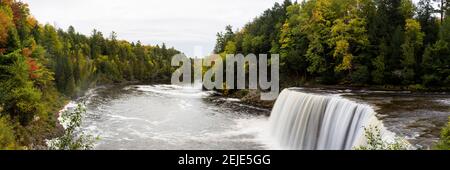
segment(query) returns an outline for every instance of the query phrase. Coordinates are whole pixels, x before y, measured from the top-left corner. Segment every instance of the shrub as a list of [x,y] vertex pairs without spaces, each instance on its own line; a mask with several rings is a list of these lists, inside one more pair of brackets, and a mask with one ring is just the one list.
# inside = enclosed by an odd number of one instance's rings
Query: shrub
[[14,133],[14,131],[6,117],[0,117],[0,150],[11,150],[18,149],[15,138]]
[[443,128],[441,132],[441,136],[439,142],[437,144],[434,148],[434,149],[441,150],[450,150],[450,118],[449,116],[449,121],[446,127]]
[[355,149],[358,150],[407,150],[409,145],[404,139],[400,138],[396,138],[393,142],[389,142],[382,139],[381,131],[379,127],[374,127],[370,126],[365,128],[365,136],[367,140],[367,144],[363,146],[356,147]]
[[90,135],[85,134],[79,129],[82,123],[82,116],[86,111],[84,106],[80,105],[72,112],[68,111],[62,112],[62,120],[61,122],[65,127],[64,135],[60,137],[49,142],[49,149],[52,150],[88,150],[92,149],[95,141],[97,139]]

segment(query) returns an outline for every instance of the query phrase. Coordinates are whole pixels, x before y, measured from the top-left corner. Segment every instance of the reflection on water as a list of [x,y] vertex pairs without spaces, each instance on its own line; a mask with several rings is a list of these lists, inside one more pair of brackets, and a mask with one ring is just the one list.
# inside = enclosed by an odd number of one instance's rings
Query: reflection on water
[[[268,118],[262,114],[267,114],[267,110],[260,110],[249,107],[240,106],[235,100],[217,98],[217,99],[210,98],[211,92],[206,92],[197,87],[183,87],[168,85],[156,85],[152,86],[133,86],[98,89],[86,97],[88,110],[87,117],[84,121],[84,130],[92,134],[100,136],[101,140],[96,144],[96,149],[267,149],[267,145],[263,141],[262,131],[264,131]],[[240,109],[236,109],[232,105],[236,105]],[[250,112],[260,114],[246,114]]]

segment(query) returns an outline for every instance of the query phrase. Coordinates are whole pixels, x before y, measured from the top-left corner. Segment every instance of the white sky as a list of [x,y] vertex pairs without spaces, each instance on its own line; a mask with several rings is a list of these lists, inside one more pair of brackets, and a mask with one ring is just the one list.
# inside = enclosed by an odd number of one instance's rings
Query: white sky
[[68,29],[68,26],[73,25],[77,31],[89,36],[94,28],[102,32],[105,37],[109,37],[110,33],[114,30],[118,35],[119,39],[124,39],[130,41],[135,41],[139,40],[143,43],[153,45],[165,42],[168,46],[172,46],[190,56],[201,56],[209,54],[215,45],[216,33],[223,30],[227,24],[232,25],[234,29],[240,28],[267,9],[273,6],[275,2],[282,3],[283,0],[21,0],[29,4],[32,14],[37,18],[40,23],[49,23],[64,29]]

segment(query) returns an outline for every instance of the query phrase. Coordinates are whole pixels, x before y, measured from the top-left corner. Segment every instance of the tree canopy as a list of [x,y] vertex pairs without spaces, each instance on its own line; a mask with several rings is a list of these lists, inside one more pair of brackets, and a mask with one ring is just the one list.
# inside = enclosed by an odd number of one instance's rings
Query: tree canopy
[[[287,0],[282,4],[276,4],[242,28],[234,31],[228,26],[225,33],[218,33],[215,53],[253,53],[257,54],[262,53],[266,54],[277,53],[281,55],[281,83],[286,86],[299,85],[306,83],[359,85],[387,85],[403,87],[426,88],[441,88],[448,89],[450,85],[450,56],[448,52],[450,37],[450,20],[447,0],[422,0],[416,5],[410,0],[311,0],[293,3]],[[436,4],[441,4],[438,9]]]
[[31,15],[27,4],[13,0],[1,0],[0,6],[0,139],[6,141],[0,144],[0,148],[13,148],[17,146],[27,146],[32,143],[38,144],[51,133],[56,126],[56,118],[55,114],[62,106],[65,99],[79,96],[87,89],[97,84],[116,83],[129,81],[150,82],[169,82],[173,69],[170,64],[171,57],[180,52],[173,48],[167,48],[165,44],[153,46],[119,40],[114,31],[107,38],[99,30],[93,30],[91,35],[87,36],[79,33],[71,25],[66,31],[48,24],[44,25],[38,23]]

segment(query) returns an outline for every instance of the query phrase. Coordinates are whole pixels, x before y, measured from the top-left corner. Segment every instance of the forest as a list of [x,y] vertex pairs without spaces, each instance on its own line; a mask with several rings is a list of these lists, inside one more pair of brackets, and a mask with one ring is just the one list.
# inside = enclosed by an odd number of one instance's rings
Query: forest
[[[422,0],[418,3],[408,0],[311,0],[294,2],[286,0],[282,4],[277,3],[242,28],[234,30],[231,26],[227,26],[224,32],[218,32],[214,54],[281,54],[280,80],[282,87],[309,85],[335,85],[380,87],[390,89],[427,90],[446,91],[450,90],[450,16],[450,5],[448,0]],[[64,30],[48,24],[39,23],[31,14],[27,4],[14,0],[0,0],[0,149],[41,149],[45,144],[45,139],[53,138],[61,135],[57,114],[69,99],[83,95],[84,91],[96,85],[100,85],[131,82],[148,83],[168,83],[175,68],[171,67],[171,57],[181,52],[165,45],[144,45],[140,42],[130,42],[118,39],[117,34],[113,32],[106,36],[95,28],[89,36],[80,34],[72,26]]]
[[230,26],[226,27],[225,31],[217,34],[217,40],[214,52],[218,54],[234,54],[238,53],[247,54],[280,54],[281,59],[280,74],[280,82],[283,87],[306,85],[327,85],[376,86],[386,89],[433,90],[448,90],[450,86],[450,16],[450,6],[448,0],[421,0],[416,4],[409,0],[312,0],[297,2],[287,0],[281,4],[277,3],[272,7],[240,29],[235,30]]
[[139,42],[129,42],[117,39],[117,35],[113,31],[107,38],[99,30],[93,30],[90,36],[81,35],[71,26],[66,31],[48,24],[42,25],[31,15],[27,4],[13,0],[0,0],[0,149],[38,149],[45,144],[45,139],[58,136],[58,124],[56,120],[58,111],[62,108],[68,99],[82,95],[85,90],[96,85],[127,82],[156,82],[169,83],[173,69],[170,64],[171,56],[181,53],[173,48],[167,48],[165,44],[153,46],[144,45]]

